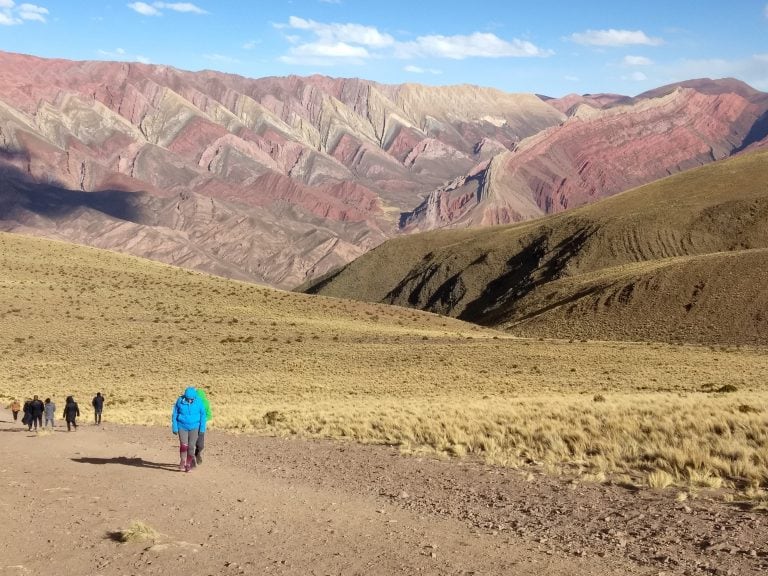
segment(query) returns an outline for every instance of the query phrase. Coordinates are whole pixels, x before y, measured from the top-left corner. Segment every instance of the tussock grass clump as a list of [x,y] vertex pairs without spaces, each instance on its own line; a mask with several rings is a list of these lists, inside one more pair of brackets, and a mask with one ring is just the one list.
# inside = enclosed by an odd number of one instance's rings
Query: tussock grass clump
[[150,540],[155,541],[162,535],[143,521],[135,520],[127,527],[109,535],[113,540],[124,543],[141,542]]
[[667,472],[663,470],[654,470],[648,474],[646,481],[649,487],[653,489],[663,489],[675,484],[675,478]]

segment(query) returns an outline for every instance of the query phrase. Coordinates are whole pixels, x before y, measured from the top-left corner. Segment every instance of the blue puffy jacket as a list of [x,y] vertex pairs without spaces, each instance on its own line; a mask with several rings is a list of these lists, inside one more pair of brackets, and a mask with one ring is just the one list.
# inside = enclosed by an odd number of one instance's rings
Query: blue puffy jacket
[[197,429],[201,432],[205,432],[206,428],[206,414],[204,405],[197,393],[195,387],[188,387],[182,396],[178,398],[174,405],[172,415],[172,429],[173,433],[177,433],[179,429],[186,430],[192,430]]

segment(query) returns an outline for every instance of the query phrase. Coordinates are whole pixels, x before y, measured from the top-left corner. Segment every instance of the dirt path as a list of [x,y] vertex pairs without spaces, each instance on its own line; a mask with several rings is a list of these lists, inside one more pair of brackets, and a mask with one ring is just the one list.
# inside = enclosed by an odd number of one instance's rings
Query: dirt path
[[[538,475],[532,480],[521,473],[469,463],[444,462],[401,456],[392,448],[296,439],[258,438],[209,432],[205,465],[187,475],[175,470],[176,439],[165,429],[82,424],[78,432],[37,435],[12,422],[9,412],[0,410],[0,574],[308,574],[474,574],[555,575],[762,574],[767,568],[768,516],[707,501],[677,503],[667,495],[636,494],[611,486],[576,485]],[[164,535],[155,542],[120,544],[108,535],[140,519]]]

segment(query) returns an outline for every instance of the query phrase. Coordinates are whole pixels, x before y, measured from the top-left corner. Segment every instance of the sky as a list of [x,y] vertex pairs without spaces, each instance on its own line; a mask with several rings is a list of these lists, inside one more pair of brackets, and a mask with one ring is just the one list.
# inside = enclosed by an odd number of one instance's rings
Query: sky
[[34,3],[0,0],[0,50],[64,59],[135,61],[172,66],[187,70],[210,69],[253,77],[320,74],[337,77],[358,77],[390,84],[413,82],[432,85],[470,84],[493,87],[510,92],[530,92],[552,96],[606,92],[633,95],[670,83],[695,78],[737,77],[759,90],[768,91],[768,0],[594,0],[583,2],[496,0],[283,0],[197,0],[193,2],[61,0],[38,0]]

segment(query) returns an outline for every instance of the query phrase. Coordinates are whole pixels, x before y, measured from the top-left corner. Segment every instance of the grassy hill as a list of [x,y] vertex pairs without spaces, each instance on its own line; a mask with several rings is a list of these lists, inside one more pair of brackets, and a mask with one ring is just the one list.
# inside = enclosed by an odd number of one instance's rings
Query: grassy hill
[[33,395],[50,396],[61,408],[65,395],[74,394],[89,422],[89,401],[97,390],[106,395],[105,422],[169,425],[172,402],[188,384],[206,388],[213,406],[213,427],[234,431],[331,437],[394,444],[406,452],[426,451],[447,456],[473,455],[495,464],[537,466],[581,476],[626,475],[628,481],[654,483],[659,473],[690,486],[727,482],[739,486],[768,480],[768,428],[766,418],[768,356],[762,348],[711,347],[520,338],[417,310],[284,292],[209,276],[109,252],[16,235],[0,235],[0,402]]
[[508,330],[517,335],[637,340],[768,344],[768,152],[757,152],[685,172],[577,210],[523,224],[478,230],[440,231],[392,240],[304,289],[309,292],[414,307]]

